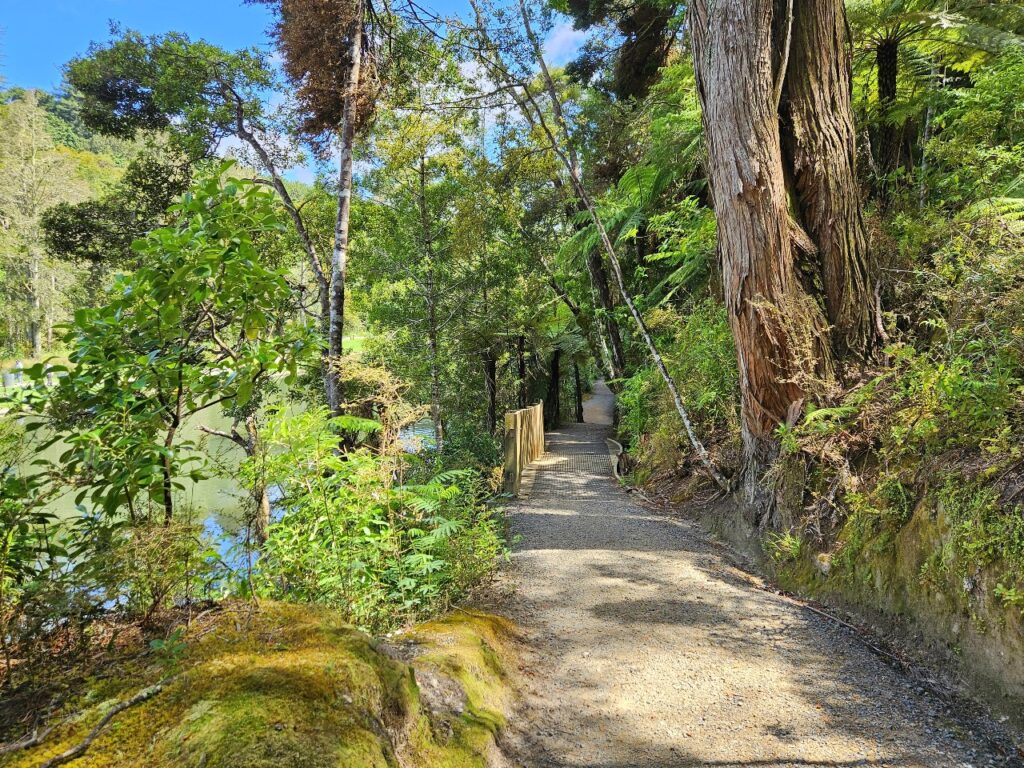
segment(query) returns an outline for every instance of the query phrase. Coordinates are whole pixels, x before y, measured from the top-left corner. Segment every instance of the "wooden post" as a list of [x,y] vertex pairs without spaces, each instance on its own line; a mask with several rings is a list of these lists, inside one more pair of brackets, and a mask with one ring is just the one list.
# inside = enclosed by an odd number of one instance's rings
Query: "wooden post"
[[505,491],[509,493],[517,493],[519,476],[519,458],[517,449],[518,441],[516,425],[516,413],[512,412],[505,415],[505,431],[503,444],[504,452],[503,485]]

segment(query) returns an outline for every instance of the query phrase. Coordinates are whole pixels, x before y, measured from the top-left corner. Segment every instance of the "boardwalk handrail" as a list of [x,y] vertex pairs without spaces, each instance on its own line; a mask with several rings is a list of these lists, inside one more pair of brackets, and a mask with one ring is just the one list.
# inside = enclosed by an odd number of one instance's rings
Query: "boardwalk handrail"
[[522,409],[506,413],[505,418],[504,453],[503,485],[506,492],[518,495],[522,471],[527,465],[541,456],[544,451],[544,433],[543,400],[535,404]]

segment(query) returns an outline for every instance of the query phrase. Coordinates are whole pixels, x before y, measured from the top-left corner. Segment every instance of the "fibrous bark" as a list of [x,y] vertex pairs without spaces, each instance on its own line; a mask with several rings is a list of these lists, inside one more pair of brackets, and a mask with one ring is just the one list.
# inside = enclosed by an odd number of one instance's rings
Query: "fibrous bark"
[[739,358],[744,453],[740,484],[757,524],[770,525],[776,489],[766,487],[764,474],[778,455],[777,427],[797,422],[807,397],[830,387],[835,375],[836,356],[866,356],[875,341],[873,286],[867,263],[867,242],[855,179],[853,134],[843,8],[839,0],[696,0],[690,12],[695,68],[708,148],[709,181],[717,220],[725,302]]
[[817,265],[824,291],[824,304],[831,331],[832,348],[837,359],[863,358],[872,352],[879,339],[875,284],[856,173],[855,132],[851,101],[851,65],[843,6],[834,0],[798,0],[794,11],[790,52],[782,96],[782,132],[785,161],[790,170],[799,219],[817,249]]

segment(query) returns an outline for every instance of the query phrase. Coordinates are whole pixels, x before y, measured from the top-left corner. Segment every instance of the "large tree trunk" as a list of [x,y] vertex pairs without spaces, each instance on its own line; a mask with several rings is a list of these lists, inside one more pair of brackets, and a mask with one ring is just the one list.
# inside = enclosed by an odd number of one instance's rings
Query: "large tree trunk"
[[328,331],[328,353],[327,390],[330,408],[335,415],[341,415],[343,398],[340,372],[338,366],[343,355],[345,285],[349,240],[349,229],[352,195],[354,142],[358,108],[363,40],[363,3],[357,0],[349,43],[351,64],[347,91],[344,96],[342,120],[339,130],[339,146],[338,207],[335,230],[335,242],[332,257],[332,265]]
[[[833,362],[827,322],[813,289],[803,283],[801,269],[815,254],[815,244],[791,214],[779,122],[779,101],[788,51],[789,21],[785,3],[772,0],[698,0],[690,7],[695,67],[709,154],[709,180],[717,219],[726,306],[737,350],[740,373],[743,448],[742,490],[755,523],[770,526],[775,505],[775,489],[766,487],[763,476],[778,454],[777,426],[796,423],[810,389],[833,378]],[[802,49],[808,69],[793,75],[813,82],[819,75],[815,57]],[[813,12],[800,1],[790,8],[794,19]],[[801,119],[815,118],[800,107]],[[842,232],[846,222],[832,222]]]
[[868,235],[865,227],[856,172],[855,135],[851,101],[851,67],[844,7],[835,0],[797,0],[794,10],[790,54],[781,97],[784,157],[799,219],[817,249],[817,266],[824,291],[824,306],[832,328],[831,341],[836,359],[867,357],[880,339],[874,273],[870,266]]

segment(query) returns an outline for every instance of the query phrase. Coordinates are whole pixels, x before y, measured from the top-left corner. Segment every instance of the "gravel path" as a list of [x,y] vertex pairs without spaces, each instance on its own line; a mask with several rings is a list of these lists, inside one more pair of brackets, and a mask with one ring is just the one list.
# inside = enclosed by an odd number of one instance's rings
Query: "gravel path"
[[605,438],[610,435],[612,396],[601,383],[585,409],[588,423],[548,434],[548,450],[524,481],[525,497],[512,513],[512,528],[519,537],[511,568],[513,617],[525,628],[531,650],[525,669],[525,700],[516,733],[510,738],[514,760],[525,767],[662,768],[681,766],[900,766],[926,768],[1022,764],[1020,760],[992,756],[981,741],[952,720],[944,704],[889,667],[845,631],[790,602],[756,587],[735,570],[696,526],[639,505],[614,483]]

